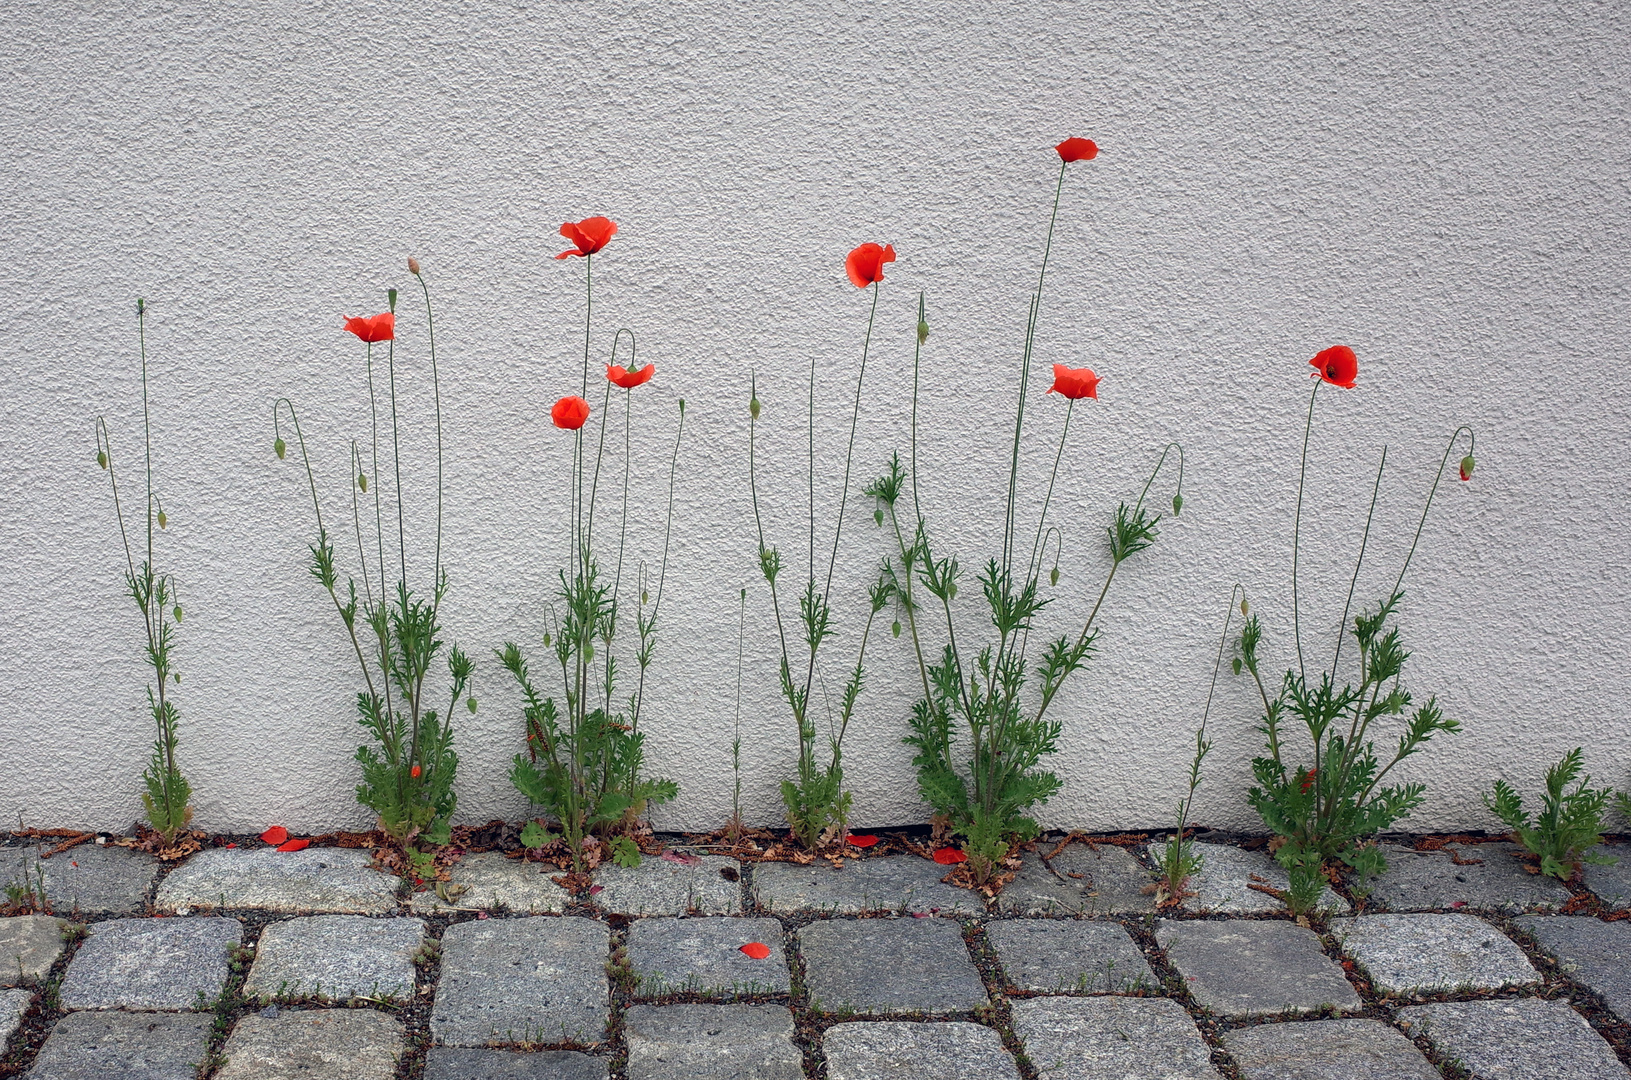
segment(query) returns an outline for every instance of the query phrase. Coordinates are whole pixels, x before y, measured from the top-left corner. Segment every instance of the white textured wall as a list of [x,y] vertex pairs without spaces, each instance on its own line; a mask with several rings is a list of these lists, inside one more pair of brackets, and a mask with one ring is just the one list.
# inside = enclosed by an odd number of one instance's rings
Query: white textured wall
[[[285,393],[299,402],[334,517],[344,501],[343,440],[364,430],[361,351],[338,320],[376,310],[414,253],[436,289],[448,436],[447,629],[478,658],[479,716],[459,715],[461,818],[520,814],[504,775],[521,733],[516,696],[490,651],[508,636],[535,639],[560,552],[568,441],[548,424],[547,405],[575,383],[581,355],[582,262],[554,262],[560,221],[606,213],[623,227],[597,266],[595,354],[626,324],[660,375],[637,395],[634,551],[654,551],[675,397],[688,398],[667,613],[648,720],[653,768],[682,782],[658,827],[709,829],[729,812],[738,588],[749,586],[742,799],[751,819],[779,821],[776,785],[793,757],[792,726],[775,694],[770,612],[754,567],[745,464],[748,372],[758,368],[769,525],[788,556],[800,551],[803,379],[818,364],[822,504],[829,508],[867,300],[841,276],[843,255],[861,240],[893,241],[857,451],[864,474],[904,441],[915,296],[929,294],[924,491],[937,532],[973,566],[994,548],[1003,440],[1060,137],[1085,134],[1104,148],[1067,181],[1036,357],[1094,366],[1103,398],[1080,409],[1057,498],[1067,537],[1053,625],[1080,619],[1106,563],[1097,530],[1169,438],[1188,447],[1186,513],[1115,583],[1095,664],[1062,698],[1064,791],[1044,812],[1049,823],[1099,829],[1164,823],[1180,787],[1230,583],[1246,582],[1266,619],[1277,663],[1289,657],[1289,539],[1309,355],[1337,341],[1360,353],[1360,388],[1321,394],[1304,537],[1305,621],[1312,649],[1327,656],[1377,452],[1391,447],[1365,597],[1390,583],[1446,432],[1464,420],[1480,435],[1476,481],[1447,485],[1418,555],[1401,621],[1413,653],[1408,682],[1467,725],[1409,769],[1430,788],[1416,827],[1491,826],[1477,796],[1497,775],[1532,784],[1547,761],[1582,743],[1598,776],[1627,781],[1625,622],[1631,551],[1627,536],[1627,72],[1631,27],[1616,3],[1209,5],[1195,2],[966,5],[703,4],[107,6],[6,1],[0,45],[0,685],[1,814],[43,824],[128,827],[148,739],[136,613],[124,599],[106,476],[93,465],[92,416],[105,412],[127,466],[140,444],[133,298],[148,298],[156,464],[170,518],[160,556],[182,581],[189,616],[180,633],[182,751],[204,827],[356,825],[352,668],[332,609],[302,568],[312,527],[295,463],[271,456],[270,400]],[[921,821],[901,734],[913,678],[902,643],[885,638],[847,750],[859,824]],[[1198,817],[1215,825],[1251,825],[1241,794],[1256,739],[1246,687],[1226,678]],[[840,565],[836,661],[859,633],[859,584],[883,549],[858,496]],[[409,496],[426,506],[423,326],[405,315],[400,346],[412,414]],[[1028,476],[1043,470],[1062,402],[1035,398]],[[973,583],[963,592],[966,636],[978,622]]]

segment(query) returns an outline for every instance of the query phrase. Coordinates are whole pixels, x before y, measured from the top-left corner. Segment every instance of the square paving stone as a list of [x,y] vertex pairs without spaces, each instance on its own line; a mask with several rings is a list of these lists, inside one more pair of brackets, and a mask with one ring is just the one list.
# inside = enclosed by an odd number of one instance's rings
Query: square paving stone
[[973,1023],[852,1022],[837,1025],[826,1032],[823,1041],[828,1080],[1020,1080],[1019,1069],[995,1030]]
[[53,912],[61,916],[76,914],[127,914],[145,911],[152,884],[161,866],[153,856],[125,848],[87,843],[61,852],[37,863],[44,875],[44,884]]
[[1400,1009],[1399,1016],[1415,1033],[1427,1036],[1440,1056],[1457,1062],[1475,1076],[1514,1080],[1626,1080],[1631,1077],[1608,1043],[1564,1000],[1515,999],[1444,1003]]
[[32,1001],[32,991],[23,989],[9,989],[0,991],[0,1050],[4,1047],[5,1043],[21,1024],[22,1018]]
[[1074,842],[1045,863],[1042,856],[1056,845],[1040,842],[1035,850],[1024,853],[1022,867],[997,898],[998,909],[1005,913],[1025,915],[1067,915],[1104,913],[1151,912],[1155,910],[1155,895],[1143,891],[1155,878],[1131,851],[1114,845],[1096,845],[1096,849]]
[[195,1080],[206,1054],[211,1018],[205,1014],[103,1013],[71,1013],[60,1018],[37,1056],[27,1080]]
[[[790,994],[790,977],[785,954],[781,923],[770,918],[703,917],[699,918],[650,918],[637,921],[629,929],[627,947],[628,960],[639,980],[636,996],[649,999],[678,991],[714,995]],[[752,942],[763,943],[771,952],[765,959],[753,959],[742,952],[740,947]]]
[[386,914],[396,911],[398,878],[369,868],[371,854],[363,849],[309,848],[295,852],[280,852],[272,848],[244,849],[217,848],[198,853],[169,874],[159,887],[154,904],[161,910],[183,913],[195,908],[256,909],[296,913]]
[[592,1044],[602,1041],[608,1017],[609,995],[605,967],[609,958],[609,931],[605,925],[585,917],[534,917],[463,922],[449,928],[443,935],[440,977],[430,1022],[431,1034],[443,1045],[471,1047],[520,1042]]
[[639,1005],[628,1008],[623,1025],[628,1046],[628,1080],[804,1080],[802,1052],[791,1042],[794,1030],[791,1010],[779,1005],[678,1004],[663,1006]]
[[215,1002],[228,977],[228,950],[241,942],[242,928],[236,919],[211,917],[203,918],[116,919],[90,925],[89,934],[70,963],[59,994],[63,1009],[188,1010]]
[[1465,914],[1383,914],[1331,920],[1331,931],[1346,952],[1365,969],[1375,990],[1387,994],[1412,994],[1425,992],[1490,989],[1541,982],[1542,978],[1518,946],[1498,930],[1474,916]]
[[1534,935],[1542,949],[1556,957],[1563,972],[1603,998],[1605,1003],[1622,1021],[1631,1022],[1631,922],[1622,921],[1607,923],[1588,916],[1528,916],[1514,920],[1518,926]]
[[[1228,845],[1195,842],[1192,851],[1203,860],[1203,868],[1189,879],[1187,889],[1194,894],[1183,901],[1186,911],[1228,914],[1276,913],[1285,911],[1285,905],[1275,897],[1250,887],[1255,884],[1283,891],[1289,888],[1289,874],[1266,849],[1248,850]],[[1329,887],[1323,889],[1317,905],[1318,911],[1347,912],[1352,907]],[[1166,846],[1162,843],[1148,846],[1152,857],[1157,857]]]
[[1210,1062],[1211,1053],[1187,1012],[1172,999],[1109,997],[1041,997],[1011,1002],[1013,1026],[1041,1080],[1078,1080],[1085,1077],[1144,1080],[1218,1080],[1219,1075]]
[[1604,845],[1591,848],[1591,854],[1617,859],[1616,863],[1609,865],[1586,864],[1584,871],[1584,883],[1602,902],[1604,907],[1612,911],[1619,911],[1631,906],[1631,845]]
[[1034,919],[1012,919],[987,922],[985,930],[987,940],[996,951],[1007,984],[1017,990],[1039,992],[1116,993],[1159,990],[1160,984],[1127,931],[1117,923],[1101,921]]
[[28,915],[0,919],[0,987],[33,985],[43,978],[66,947],[63,938],[64,922],[50,915]]
[[423,1080],[605,1080],[609,1073],[608,1064],[603,1060],[576,1051],[545,1051],[539,1052],[437,1047],[429,1050]]
[[1425,852],[1394,846],[1382,847],[1389,866],[1383,875],[1366,880],[1371,897],[1393,911],[1448,910],[1456,906],[1507,913],[1556,909],[1571,900],[1572,892],[1556,879],[1529,873],[1524,864],[1512,856],[1522,849],[1513,844],[1493,843],[1478,845],[1449,845],[1443,851]]
[[833,920],[813,923],[797,931],[798,946],[805,965],[811,1007],[830,1013],[843,1009],[865,1012],[917,1011],[935,1013],[976,1009],[989,1003],[983,983],[969,955],[959,924],[943,918]]
[[1281,921],[1159,921],[1155,936],[1197,1003],[1206,1010],[1227,1017],[1314,1011],[1330,1006],[1345,1010],[1359,1010],[1363,1003],[1338,964],[1325,954],[1316,933],[1294,923]]
[[657,857],[644,857],[639,866],[631,868],[604,863],[594,874],[594,882],[601,890],[592,897],[594,903],[607,912],[629,915],[681,915],[694,912],[706,915],[728,915],[742,911],[741,865],[736,859],[702,854],[694,863],[681,863]]
[[452,911],[501,910],[519,914],[551,914],[563,912],[569,896],[552,878],[560,872],[553,866],[509,858],[499,851],[465,855],[451,869],[451,886],[466,889],[451,901],[445,900],[433,889],[414,894],[410,906],[414,914],[433,914]]
[[411,999],[414,994],[416,975],[413,958],[424,942],[425,925],[416,918],[376,919],[348,914],[297,918],[267,925],[256,947],[256,957],[244,987],[245,996],[261,1000],[315,996],[343,1002],[355,997]]
[[1430,1065],[1413,1043],[1398,1031],[1379,1022],[1366,1019],[1339,1019],[1308,1022],[1266,1024],[1227,1032],[1222,1040],[1239,1067],[1243,1080],[1441,1080],[1441,1073]]
[[805,866],[777,862],[759,863],[754,866],[752,888],[756,902],[767,912],[811,911],[828,914],[852,914],[881,911],[951,914],[984,914],[987,906],[977,894],[941,882],[948,869],[914,854],[847,861],[841,871],[821,862]]
[[215,1080],[392,1080],[407,1043],[404,1025],[380,1012],[366,1009],[346,1010],[280,1011],[274,1018],[252,1013],[238,1022],[221,1051],[227,1062],[215,1075]]

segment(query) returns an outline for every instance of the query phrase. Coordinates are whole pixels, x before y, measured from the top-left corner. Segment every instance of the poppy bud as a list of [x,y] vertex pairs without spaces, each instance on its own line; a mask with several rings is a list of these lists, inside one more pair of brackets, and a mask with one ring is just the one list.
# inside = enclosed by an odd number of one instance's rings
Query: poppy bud
[[587,644],[584,648],[585,661],[592,661],[594,657],[594,648],[592,644]]
[[179,604],[174,606],[172,613],[174,619],[178,624],[182,622],[183,618],[183,609]]
[[548,648],[552,643],[551,634],[546,631],[543,636],[543,645]]
[[883,524],[883,512],[881,508],[875,509],[874,517],[876,524],[880,526]]
[[642,590],[641,597],[641,603],[644,604],[649,602],[649,590]]
[[410,275],[419,276],[420,272],[420,266],[416,258],[410,256],[407,260],[407,264]]
[[177,672],[172,675],[174,680],[178,685],[181,680],[181,676],[179,672]]
[[1240,603],[1240,609],[1242,616],[1247,616],[1249,609],[1248,601],[1243,597]]
[[1175,494],[1173,498],[1173,512],[1175,516],[1180,515],[1183,501],[1181,494]]
[[157,515],[157,521],[161,529],[165,529],[167,526],[167,516],[161,509]]
[[760,416],[761,406],[759,399],[755,396],[750,401],[750,415],[753,420],[757,420]]
[[416,779],[420,777],[422,773],[422,769],[420,765],[416,764],[411,768],[410,773],[411,777]]
[[926,321],[920,319],[917,328],[917,335],[919,344],[924,343],[929,335],[929,327]]
[[957,584],[954,582],[949,585],[948,592],[950,598],[955,599],[957,592]]
[[1240,657],[1235,657],[1232,661],[1232,666],[1234,674],[1238,676],[1241,672],[1242,668],[1242,661]]
[[1057,586],[1059,578],[1059,570],[1057,566],[1054,566],[1050,572],[1050,586]]
[[392,288],[387,290],[389,312],[390,310],[393,314],[396,306],[398,293],[396,289]]
[[274,452],[279,460],[284,460],[286,452],[286,442],[280,437],[276,437],[274,443]]
[[902,628],[899,620],[895,620],[892,625],[891,629],[892,635],[898,639],[902,631]]
[[682,416],[682,418],[685,411],[685,399],[681,398],[678,400],[679,410]]
[[472,696],[467,699],[467,708],[470,713],[473,714],[477,713],[478,704],[476,699]]
[[358,479],[358,483],[360,490],[364,493],[366,493],[368,489],[368,482],[366,474],[359,474]]
[[98,450],[96,456],[96,460],[100,468],[107,469],[107,457],[104,451]]
[[137,305],[137,312],[139,316],[143,314],[145,309],[145,302],[143,298],[138,298]]
[[1475,466],[1475,462],[1473,456],[1469,454],[1462,459],[1460,463],[1459,472],[1460,480],[1465,481],[1470,480]]

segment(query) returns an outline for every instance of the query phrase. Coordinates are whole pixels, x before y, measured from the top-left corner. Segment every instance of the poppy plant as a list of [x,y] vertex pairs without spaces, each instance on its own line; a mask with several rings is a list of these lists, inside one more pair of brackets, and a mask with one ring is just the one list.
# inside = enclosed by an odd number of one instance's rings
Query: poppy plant
[[631,371],[619,365],[608,365],[606,372],[608,380],[621,388],[628,390],[643,384],[652,378],[655,368],[655,364],[648,364],[641,368]]
[[578,430],[584,425],[591,411],[588,402],[576,395],[569,395],[557,400],[551,411],[551,418],[556,427],[566,430]]
[[846,259],[845,268],[850,281],[859,289],[883,280],[882,264],[896,261],[896,255],[892,245],[881,246],[875,243],[868,242],[860,245],[851,251]]
[[1073,369],[1058,363],[1053,365],[1054,383],[1047,392],[1052,393],[1058,392],[1072,401],[1084,398],[1097,398],[1096,389],[1100,379],[1090,368]]
[[1317,370],[1316,377],[1329,384],[1344,388],[1354,388],[1357,375],[1357,359],[1353,349],[1340,345],[1328,348],[1315,355],[1309,362]]
[[356,335],[361,340],[368,343],[394,340],[394,313],[387,312],[370,317],[349,317],[345,320],[344,329]]
[[560,234],[573,243],[575,248],[558,254],[555,258],[559,260],[574,256],[589,256],[602,250],[617,231],[617,225],[609,219],[602,216],[594,216],[576,223],[566,222],[560,228]]
[[1098,153],[1098,146],[1091,140],[1078,137],[1070,137],[1058,144],[1055,148],[1064,163],[1094,159]]
[[944,847],[934,851],[933,860],[939,865],[953,865],[966,862],[968,857],[963,850],[950,847]]

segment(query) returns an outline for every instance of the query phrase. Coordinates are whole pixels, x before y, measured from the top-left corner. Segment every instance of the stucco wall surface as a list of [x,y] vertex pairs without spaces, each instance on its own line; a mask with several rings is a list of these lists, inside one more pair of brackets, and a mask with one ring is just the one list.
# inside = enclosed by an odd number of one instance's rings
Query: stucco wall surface
[[[1065,403],[1042,395],[1054,361],[1096,368],[1101,398],[1078,406],[1054,497],[1064,549],[1043,630],[1075,632],[1108,567],[1102,528],[1170,439],[1184,443],[1186,507],[1151,550],[1123,566],[1105,603],[1099,653],[1060,699],[1062,792],[1042,813],[1048,823],[1095,830],[1164,824],[1181,789],[1231,585],[1242,581],[1265,620],[1271,667],[1291,662],[1290,543],[1311,354],[1340,341],[1359,352],[1359,386],[1319,394],[1302,526],[1301,619],[1311,666],[1328,661],[1382,446],[1389,456],[1358,598],[1372,603],[1393,582],[1450,430],[1476,428],[1479,468],[1469,484],[1446,480],[1420,542],[1401,611],[1411,689],[1466,725],[1401,771],[1429,786],[1414,828],[1493,827],[1479,795],[1499,775],[1532,789],[1547,763],[1579,744],[1598,778],[1631,781],[1625,627],[1631,579],[1627,267],[1629,23],[1618,3],[1308,3],[711,4],[107,5],[5,2],[0,13],[0,733],[5,817],[43,824],[128,828],[149,743],[140,637],[91,424],[105,414],[133,497],[141,418],[133,300],[147,299],[155,476],[170,522],[158,550],[184,590],[176,699],[200,826],[220,830],[357,826],[354,697],[360,682],[335,613],[304,567],[315,528],[298,464],[272,455],[272,398],[297,402],[329,520],[349,528],[347,442],[369,430],[362,348],[339,321],[378,310],[416,255],[434,292],[446,439],[445,626],[477,660],[478,714],[457,713],[461,820],[522,814],[505,773],[522,740],[518,695],[492,653],[507,638],[538,646],[564,540],[570,441],[549,424],[548,405],[582,378],[583,261],[556,261],[559,223],[604,213],[621,231],[596,262],[591,352],[599,365],[625,325],[659,374],[634,394],[628,563],[656,566],[677,397],[687,399],[662,626],[645,721],[652,771],[681,782],[658,827],[710,829],[730,812],[740,589],[747,588],[741,684],[742,800],[750,821],[780,822],[777,783],[794,761],[793,726],[777,696],[773,613],[757,571],[746,470],[750,373],[764,405],[757,450],[766,526],[796,586],[806,574],[805,383],[815,365],[817,551],[831,544],[854,379],[871,298],[843,278],[844,253],[866,239],[896,246],[878,302],[824,678],[835,697],[864,622],[863,588],[886,547],[859,486],[907,439],[918,292],[928,307],[919,444],[922,500],[937,539],[972,572],[999,545],[1006,438],[1062,137],[1091,136],[1103,152],[1067,175],[1038,328],[1020,513],[1033,528]],[[922,821],[903,736],[915,678],[905,641],[881,636],[845,755],[859,825]],[[428,584],[433,494],[425,325],[407,291],[397,349],[411,576]],[[1224,668],[1197,818],[1220,827],[1255,823],[1241,796],[1259,740],[1252,694]],[[972,575],[958,598],[963,640],[983,634]]]

